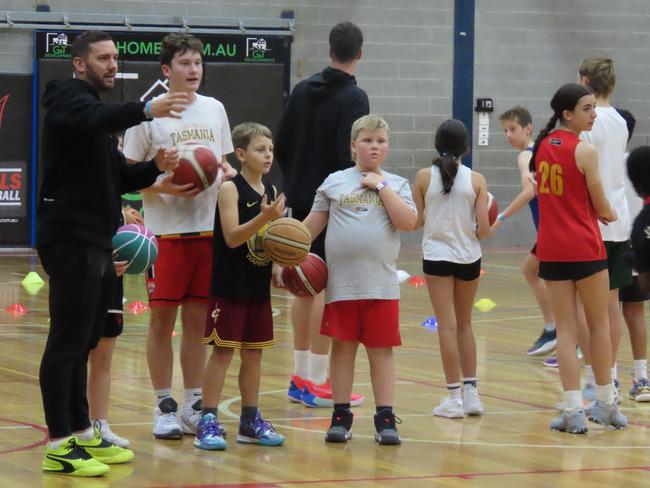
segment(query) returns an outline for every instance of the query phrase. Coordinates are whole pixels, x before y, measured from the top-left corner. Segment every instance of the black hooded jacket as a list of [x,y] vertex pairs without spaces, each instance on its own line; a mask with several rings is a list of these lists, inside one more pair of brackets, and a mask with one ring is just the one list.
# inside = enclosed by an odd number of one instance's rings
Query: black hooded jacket
[[49,81],[42,101],[45,111],[42,138],[42,180],[37,211],[37,243],[39,247],[62,242],[72,242],[112,249],[111,240],[119,224],[121,212],[121,194],[150,186],[160,173],[153,161],[129,165],[117,148],[117,138],[113,135],[147,119],[143,115],[144,103],[137,102],[103,103],[95,90],[88,82],[76,78],[63,81]]
[[292,92],[277,131],[274,150],[276,158],[284,174],[283,189],[287,197],[287,205],[292,208],[304,211],[309,211],[313,203],[316,190],[329,174],[353,165],[350,152],[350,133],[352,125],[358,118],[369,113],[369,102],[366,92],[358,87],[355,77],[345,72],[328,66],[326,69],[297,84]]

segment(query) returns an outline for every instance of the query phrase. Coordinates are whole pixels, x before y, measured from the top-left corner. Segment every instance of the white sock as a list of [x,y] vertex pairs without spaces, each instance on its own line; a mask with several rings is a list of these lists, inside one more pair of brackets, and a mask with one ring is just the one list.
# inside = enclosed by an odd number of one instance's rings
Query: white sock
[[575,391],[564,391],[565,409],[579,409],[583,407],[582,402],[582,395],[580,389]]
[[50,440],[48,444],[49,444],[50,449],[55,450],[59,448],[73,436],[69,436],[57,440],[55,441]]
[[462,379],[463,387],[464,389],[471,388],[477,388],[477,378],[475,377],[467,377]]
[[184,391],[184,407],[191,407],[197,400],[202,399],[202,388],[185,388]]
[[633,361],[634,369],[634,380],[638,382],[641,379],[648,379],[647,366],[647,359],[641,359]]
[[595,395],[596,399],[603,402],[607,404],[611,404],[614,399],[614,388],[612,383],[609,383],[605,385],[601,385],[595,384]]
[[171,398],[171,388],[166,388],[164,389],[154,390],[154,404],[157,409],[163,400],[167,398]]
[[544,331],[549,332],[556,330],[556,325],[553,323],[548,323],[544,325]]
[[591,365],[585,365],[584,369],[585,369],[585,380],[584,382],[586,387],[587,385],[591,386],[595,385],[595,378],[592,367]]
[[89,441],[93,439],[95,435],[95,433],[93,428],[92,426],[82,431],[74,433],[74,436],[83,441]]
[[618,379],[617,374],[617,363],[614,363],[614,365],[611,369],[611,374],[612,380],[616,380]]
[[310,350],[294,350],[294,374],[298,376],[303,379],[308,379],[309,371],[309,364]]
[[317,385],[323,384],[327,379],[327,368],[329,360],[329,354],[322,355],[318,354],[310,353],[309,358],[309,369],[308,380]]
[[447,384],[447,389],[448,397],[452,399],[460,399],[461,397],[461,393],[460,382],[459,382],[451,384]]

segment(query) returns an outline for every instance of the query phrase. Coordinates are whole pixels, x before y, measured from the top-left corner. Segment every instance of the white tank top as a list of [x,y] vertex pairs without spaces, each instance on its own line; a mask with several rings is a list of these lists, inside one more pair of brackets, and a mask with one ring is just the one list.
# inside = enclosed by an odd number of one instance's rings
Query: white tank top
[[479,241],[476,235],[476,222],[475,207],[476,195],[473,188],[471,178],[472,170],[461,164],[459,168],[452,187],[450,193],[442,194],[442,180],[439,168],[432,164],[430,184],[425,197],[425,217],[422,244],[424,259],[434,261],[447,261],[460,264],[468,264],[477,261],[481,256],[481,249]]

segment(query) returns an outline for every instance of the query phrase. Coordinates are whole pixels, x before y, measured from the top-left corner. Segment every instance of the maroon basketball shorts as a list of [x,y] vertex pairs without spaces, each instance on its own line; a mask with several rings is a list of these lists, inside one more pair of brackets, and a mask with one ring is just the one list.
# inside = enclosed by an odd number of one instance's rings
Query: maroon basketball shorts
[[212,237],[189,237],[185,238],[158,238],[158,257],[154,264],[147,272],[147,288],[150,306],[177,306],[186,301],[206,303],[209,294],[211,277],[212,261]]
[[270,299],[266,300],[244,300],[230,299],[210,296],[204,334],[204,343],[222,347],[252,349],[268,348],[274,344],[272,312]]
[[399,330],[399,300],[362,299],[356,300],[337,301],[326,305],[324,312],[320,330],[321,334],[340,340],[359,342],[370,348],[384,348],[402,345]]

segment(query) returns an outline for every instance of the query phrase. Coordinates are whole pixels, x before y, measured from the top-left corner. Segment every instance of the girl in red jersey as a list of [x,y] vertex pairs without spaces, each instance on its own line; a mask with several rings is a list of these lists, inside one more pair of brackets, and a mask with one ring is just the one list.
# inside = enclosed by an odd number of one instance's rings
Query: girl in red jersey
[[[585,87],[575,84],[566,84],[557,91],[551,101],[553,115],[536,140],[530,165],[536,174],[540,215],[537,251],[540,267],[539,276],[546,281],[558,332],[558,358],[561,380],[565,398],[565,411],[551,422],[551,429],[577,434],[587,433],[587,429],[580,388],[580,369],[575,349],[577,337],[577,296],[583,302],[591,337],[590,348],[596,382],[596,400],[588,418],[598,424],[622,428],[627,425],[627,419],[620,412],[614,401],[614,394],[611,379],[611,348],[607,308],[608,278],[606,254],[597,220],[606,223],[614,221],[617,217],[605,195],[598,169],[598,158],[595,146],[578,138],[580,132],[590,130],[596,117],[594,95]],[[559,120],[560,128],[554,129]]]

